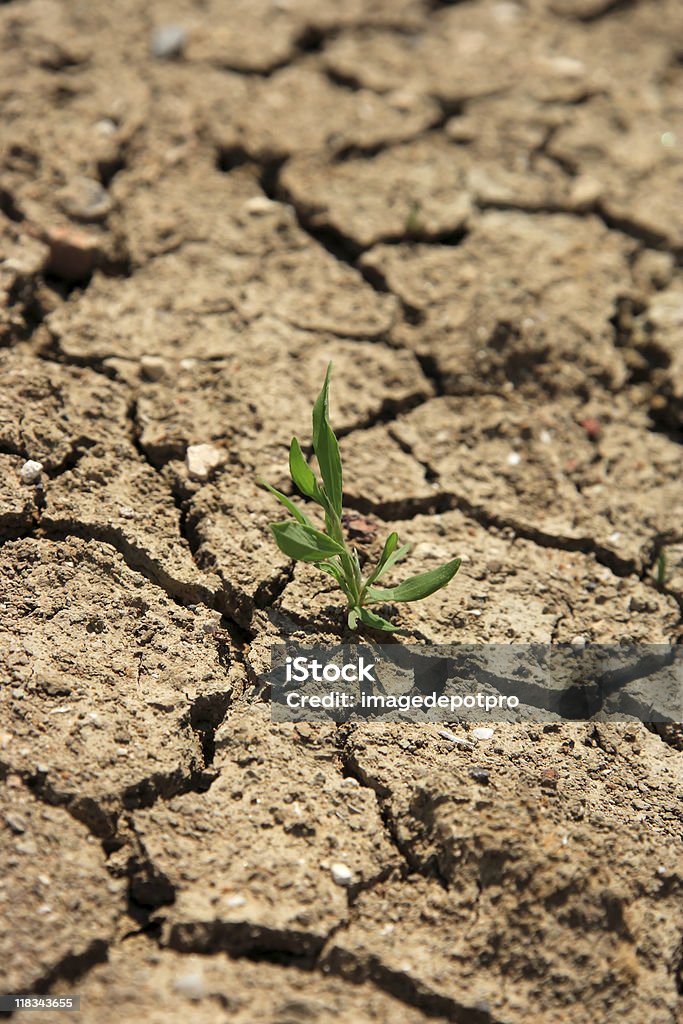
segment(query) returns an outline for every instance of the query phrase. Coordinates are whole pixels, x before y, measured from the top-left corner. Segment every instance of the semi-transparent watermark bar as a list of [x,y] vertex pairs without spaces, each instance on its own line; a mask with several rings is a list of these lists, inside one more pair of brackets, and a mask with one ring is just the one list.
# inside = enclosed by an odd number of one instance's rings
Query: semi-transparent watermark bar
[[335,646],[287,644],[273,646],[270,672],[262,678],[270,688],[273,721],[395,722],[518,721],[639,721],[655,723],[681,723],[683,719],[683,645],[612,645],[482,644],[439,646],[358,643]]

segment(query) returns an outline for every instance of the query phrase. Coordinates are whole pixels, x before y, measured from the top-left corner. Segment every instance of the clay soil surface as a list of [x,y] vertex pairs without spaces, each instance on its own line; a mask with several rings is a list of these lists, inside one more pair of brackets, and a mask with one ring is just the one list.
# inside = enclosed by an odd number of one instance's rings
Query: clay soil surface
[[[286,451],[292,432],[308,442],[310,406],[333,359],[332,420],[342,439],[348,528],[363,557],[376,557],[390,528],[415,545],[405,571],[420,572],[460,554],[464,565],[451,586],[423,602],[386,610],[418,642],[680,640],[683,599],[683,6],[679,0],[159,0],[11,0],[0,4],[0,993],[80,994],[83,1024],[450,1022],[465,1024],[675,1024],[683,990],[680,730],[639,724],[498,725],[488,741],[452,722],[459,746],[428,725],[273,725],[260,675],[278,638],[338,641],[344,626],[332,580],[279,554],[267,529],[277,510],[256,474],[287,490]],[[213,445],[214,465],[203,480],[187,471],[187,447]],[[21,482],[26,459],[43,464],[37,483]]]

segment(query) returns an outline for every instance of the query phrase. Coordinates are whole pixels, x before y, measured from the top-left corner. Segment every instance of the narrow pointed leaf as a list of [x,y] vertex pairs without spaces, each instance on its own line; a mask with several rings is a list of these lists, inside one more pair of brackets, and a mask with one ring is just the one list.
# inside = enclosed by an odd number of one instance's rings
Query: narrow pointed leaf
[[441,567],[410,578],[397,586],[392,588],[381,588],[369,587],[367,591],[367,600],[377,602],[408,602],[422,599],[445,587],[457,572],[461,563],[461,559],[456,559]]
[[371,573],[368,578],[366,586],[370,585],[379,578],[388,560],[396,548],[398,541],[398,533],[392,532],[387,539],[375,569]]
[[293,437],[290,445],[289,466],[292,479],[298,490],[304,495],[318,501],[319,487],[315,475],[308,465],[304,456],[297,438]]
[[308,562],[318,562],[326,560],[331,556],[343,553],[343,549],[340,545],[325,534],[308,525],[295,521],[287,521],[280,523],[270,524],[270,528],[281,551],[290,558]]
[[285,495],[260,478],[258,478],[258,482],[271,493],[283,504],[299,523],[312,526],[312,524],[302,511]]
[[313,446],[318,462],[325,492],[337,517],[341,518],[342,508],[342,494],[343,488],[341,459],[337,439],[330,425],[328,417],[328,398],[331,367],[331,362],[328,366],[324,384],[313,409]]
[[391,554],[382,568],[380,574],[375,578],[379,579],[383,575],[398,562],[407,556],[413,546],[409,543],[407,543],[396,550]]
[[316,567],[334,578],[346,597],[351,601],[351,595],[343,575],[339,570],[333,571],[334,567],[328,562],[316,562]]
[[380,616],[366,608],[359,608],[358,613],[361,622],[365,625],[371,628],[387,632],[400,632],[400,629]]

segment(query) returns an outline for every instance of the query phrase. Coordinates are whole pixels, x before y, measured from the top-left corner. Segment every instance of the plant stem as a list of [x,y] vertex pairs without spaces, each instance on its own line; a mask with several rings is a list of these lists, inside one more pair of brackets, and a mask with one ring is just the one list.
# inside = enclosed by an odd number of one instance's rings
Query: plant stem
[[362,587],[362,582],[357,561],[348,550],[344,536],[341,522],[334,509],[330,508],[328,512],[331,536],[344,548],[344,554],[339,555],[341,565],[349,590],[349,607],[358,607],[360,603],[360,595]]

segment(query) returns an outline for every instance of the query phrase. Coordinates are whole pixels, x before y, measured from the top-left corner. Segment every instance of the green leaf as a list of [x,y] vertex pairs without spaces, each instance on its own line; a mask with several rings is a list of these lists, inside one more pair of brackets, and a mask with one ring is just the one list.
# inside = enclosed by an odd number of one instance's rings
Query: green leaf
[[302,511],[285,495],[269,484],[265,480],[258,478],[259,484],[265,488],[277,498],[288,510],[295,518],[300,523],[311,526],[312,524]]
[[387,539],[380,557],[376,566],[369,576],[365,587],[367,587],[379,578],[388,560],[396,548],[398,541],[398,533],[392,532]]
[[324,533],[307,524],[302,524],[297,521],[288,521],[280,523],[270,524],[270,528],[281,551],[290,558],[308,562],[318,562],[326,560],[332,555],[342,554],[345,550],[338,543]]
[[343,592],[350,601],[351,599],[351,595],[343,573],[340,567],[331,562],[330,561],[316,563],[316,567],[334,578]]
[[363,624],[371,628],[387,632],[401,632],[400,629],[380,616],[372,612],[366,608],[359,608],[358,612],[360,620]]
[[406,544],[397,549],[394,553],[390,555],[376,579],[378,579],[399,561],[406,557],[410,551],[412,546],[410,543],[406,543]]
[[332,364],[330,363],[327,369],[324,385],[313,407],[313,445],[320,469],[325,492],[337,517],[341,519],[342,509],[342,496],[343,488],[341,459],[337,439],[329,423],[328,415],[329,397],[329,384]]
[[456,559],[441,567],[412,577],[395,587],[386,589],[369,587],[367,591],[367,599],[376,602],[408,602],[422,599],[446,586],[457,572],[461,563],[461,559]]
[[348,624],[349,628],[354,630],[357,628],[359,616],[361,609],[357,608],[351,608],[348,613]]
[[293,436],[290,447],[289,462],[290,473],[293,481],[298,490],[304,495],[318,501],[319,487],[315,475],[308,465],[306,461],[297,438]]

